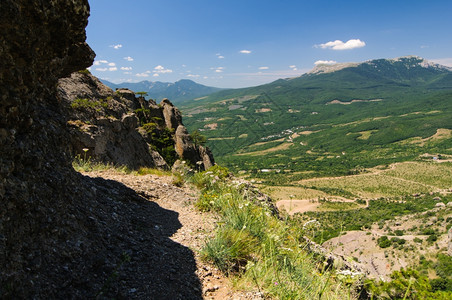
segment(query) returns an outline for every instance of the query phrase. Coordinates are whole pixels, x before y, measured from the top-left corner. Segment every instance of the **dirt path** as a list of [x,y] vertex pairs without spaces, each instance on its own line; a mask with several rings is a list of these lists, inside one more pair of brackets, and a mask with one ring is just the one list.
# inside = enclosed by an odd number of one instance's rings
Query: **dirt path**
[[[157,204],[164,209],[178,213],[178,220],[182,226],[173,234],[169,238],[179,244],[190,249],[194,254],[197,269],[196,273],[202,285],[202,291],[203,299],[262,299],[258,293],[235,291],[232,287],[230,280],[226,277],[214,266],[201,260],[200,252],[208,238],[212,236],[215,228],[217,219],[213,214],[207,213],[201,213],[194,208],[192,204],[197,198],[199,192],[195,189],[186,185],[183,187],[177,187],[172,184],[172,178],[167,176],[148,175],[140,176],[119,173],[114,171],[105,171],[101,172],[92,172],[83,174],[92,177],[99,177],[120,182],[137,192],[140,195]],[[174,226],[171,224],[166,224],[160,220],[161,223],[155,227],[161,226],[162,230],[168,226]]]

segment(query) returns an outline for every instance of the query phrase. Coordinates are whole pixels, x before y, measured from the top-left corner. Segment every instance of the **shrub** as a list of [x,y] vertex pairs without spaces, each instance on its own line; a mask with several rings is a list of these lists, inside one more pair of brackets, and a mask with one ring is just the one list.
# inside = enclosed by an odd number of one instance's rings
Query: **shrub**
[[78,73],[90,75],[88,74],[91,74],[89,70],[87,69],[83,69],[85,70],[79,70]]
[[404,235],[404,231],[402,230],[396,230],[394,231],[395,235],[400,236]]
[[388,238],[387,236],[383,236],[377,239],[377,240],[379,247],[383,248],[387,248],[387,247],[391,246],[392,243],[391,242]]
[[80,110],[91,109],[96,109],[94,110],[99,111],[103,108],[107,108],[108,106],[108,102],[103,99],[95,100],[97,99],[77,98],[71,103],[71,107],[74,109]]
[[417,237],[416,237],[412,240],[417,243],[422,243],[423,241],[423,240]]
[[438,238],[436,234],[434,234],[430,235],[427,239],[427,241],[431,243],[437,241]]

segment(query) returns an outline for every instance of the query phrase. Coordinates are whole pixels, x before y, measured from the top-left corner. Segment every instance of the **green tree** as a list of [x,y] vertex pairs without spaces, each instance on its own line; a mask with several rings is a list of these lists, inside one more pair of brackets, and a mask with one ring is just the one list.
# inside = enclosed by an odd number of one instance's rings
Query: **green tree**
[[196,130],[190,134],[191,139],[192,139],[195,146],[204,145],[206,142],[206,137],[201,134],[199,130]]
[[148,95],[148,93],[143,91],[138,92],[134,93],[140,96],[139,97],[143,98]]

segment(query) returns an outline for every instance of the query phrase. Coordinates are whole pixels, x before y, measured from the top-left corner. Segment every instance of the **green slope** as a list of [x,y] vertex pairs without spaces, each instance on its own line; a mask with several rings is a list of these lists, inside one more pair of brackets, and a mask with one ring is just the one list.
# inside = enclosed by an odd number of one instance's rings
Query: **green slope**
[[[342,68],[332,72],[321,72],[322,68],[294,79],[282,79],[266,85],[243,89],[221,91],[197,101],[192,101],[181,107],[184,114],[184,120],[189,130],[200,129],[209,139],[208,143],[219,161],[232,169],[254,171],[261,169],[287,169],[293,173],[310,170],[319,175],[346,174],[361,166],[370,166],[415,158],[424,152],[435,151],[445,154],[450,153],[452,146],[449,138],[433,139],[423,143],[410,143],[401,141],[416,137],[426,138],[435,134],[438,129],[452,129],[450,114],[452,110],[452,72],[447,68],[432,64],[418,57],[406,57],[393,60],[375,60]],[[307,131],[315,132],[311,134],[293,134]]]

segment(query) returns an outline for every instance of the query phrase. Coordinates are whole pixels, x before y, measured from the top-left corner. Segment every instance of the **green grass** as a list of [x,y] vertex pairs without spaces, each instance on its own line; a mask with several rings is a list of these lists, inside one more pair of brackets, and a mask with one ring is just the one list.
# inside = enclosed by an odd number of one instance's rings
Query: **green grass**
[[101,171],[114,170],[120,173],[129,174],[134,172],[126,166],[118,166],[108,163],[97,162],[91,159],[91,157],[86,157],[86,155],[82,157],[81,155],[77,155],[74,159],[72,163],[73,168],[78,172],[97,172]]
[[281,299],[345,299],[351,295],[344,282],[342,282],[333,270],[325,270],[321,259],[317,259],[305,250],[306,245],[303,228],[293,224],[287,220],[280,219],[275,215],[271,205],[259,201],[257,192],[244,183],[237,182],[229,178],[224,168],[216,167],[207,171],[195,174],[191,181],[201,189],[201,195],[196,206],[203,211],[207,210],[216,212],[220,217],[219,225],[213,238],[207,241],[202,253],[203,258],[214,263],[222,271],[235,279],[236,286],[242,288],[253,286],[260,291],[267,297]]
[[103,99],[95,100],[97,99],[77,98],[71,103],[71,107],[74,109],[81,110],[85,110],[90,108],[99,111],[103,108],[105,108],[104,109],[108,107],[108,101]]

